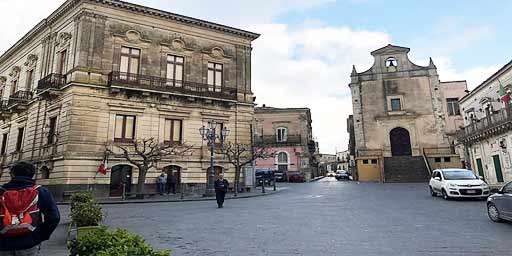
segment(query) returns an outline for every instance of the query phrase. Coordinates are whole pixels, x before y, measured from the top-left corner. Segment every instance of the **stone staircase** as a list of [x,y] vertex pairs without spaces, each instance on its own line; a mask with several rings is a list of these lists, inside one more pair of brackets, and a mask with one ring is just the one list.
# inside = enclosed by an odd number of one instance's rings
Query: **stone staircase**
[[392,157],[388,157],[384,158],[384,164],[385,182],[397,182],[395,183],[401,182],[405,183],[410,182],[428,182],[430,174],[424,160],[422,156],[415,157],[413,156],[396,156]]

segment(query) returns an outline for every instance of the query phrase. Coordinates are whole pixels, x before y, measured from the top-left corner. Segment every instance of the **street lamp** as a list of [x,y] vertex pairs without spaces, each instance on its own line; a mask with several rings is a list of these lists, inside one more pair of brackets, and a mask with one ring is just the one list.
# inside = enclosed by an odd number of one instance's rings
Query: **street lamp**
[[207,188],[206,191],[205,196],[210,196],[214,194],[214,178],[215,174],[214,165],[214,159],[215,145],[217,140],[219,141],[221,146],[223,144],[225,139],[229,134],[230,131],[225,127],[221,130],[220,137],[216,131],[218,123],[214,120],[208,122],[208,127],[203,126],[199,128],[199,132],[203,139],[209,143],[210,147],[211,154],[210,165],[210,171],[208,174]]

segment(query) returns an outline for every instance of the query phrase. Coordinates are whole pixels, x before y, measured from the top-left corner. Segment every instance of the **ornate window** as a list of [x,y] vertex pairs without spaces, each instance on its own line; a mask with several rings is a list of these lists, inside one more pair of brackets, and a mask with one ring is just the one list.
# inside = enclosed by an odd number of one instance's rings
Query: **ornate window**
[[285,142],[287,141],[288,129],[285,127],[280,127],[276,129],[276,141],[279,142]]
[[122,47],[121,52],[120,72],[125,74],[123,75],[132,74],[139,74],[140,59],[140,55],[141,51],[138,49],[126,47]]
[[182,120],[167,119],[165,120],[164,135],[164,141],[167,143],[181,143],[182,141]]
[[67,56],[67,50],[65,49],[58,53],[58,57],[57,70],[56,69],[57,74],[59,74],[63,75],[67,72],[66,68]]
[[135,116],[123,115],[116,115],[115,126],[115,132],[114,141],[121,142],[128,142],[134,140],[135,136],[136,118]]
[[289,162],[288,155],[286,152],[279,152],[277,156],[277,162],[278,170],[281,171],[287,171],[288,169]]
[[168,55],[167,58],[167,64],[166,77],[168,80],[166,85],[180,87],[182,86],[183,75],[184,73],[184,58],[182,57],[172,55]]
[[222,90],[223,72],[223,65],[218,63],[208,62],[208,79],[207,81],[208,85],[212,85],[209,89],[210,91],[214,91],[219,92]]

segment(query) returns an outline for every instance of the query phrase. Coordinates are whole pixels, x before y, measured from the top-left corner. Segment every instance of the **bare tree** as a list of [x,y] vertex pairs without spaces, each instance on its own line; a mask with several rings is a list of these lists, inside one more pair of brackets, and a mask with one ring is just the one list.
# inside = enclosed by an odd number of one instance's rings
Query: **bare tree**
[[143,197],[145,181],[148,170],[156,166],[158,161],[167,158],[172,158],[181,157],[193,152],[193,146],[184,144],[166,143],[160,143],[154,138],[134,140],[126,144],[111,144],[111,147],[107,144],[105,148],[107,152],[117,158],[121,158],[126,160],[137,167],[139,171],[136,193],[137,193],[137,197]]
[[244,144],[229,142],[225,142],[222,146],[216,150],[218,154],[224,155],[228,160],[235,168],[234,194],[236,197],[239,189],[241,169],[248,164],[257,159],[267,159],[275,156],[275,152],[270,151],[268,148],[263,145],[259,145],[255,146],[248,144]]

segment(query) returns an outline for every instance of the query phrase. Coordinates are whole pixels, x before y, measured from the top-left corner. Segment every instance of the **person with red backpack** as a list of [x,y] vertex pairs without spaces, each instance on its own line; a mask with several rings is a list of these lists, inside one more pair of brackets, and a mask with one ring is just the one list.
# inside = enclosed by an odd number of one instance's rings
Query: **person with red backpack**
[[14,164],[11,168],[10,172],[12,179],[0,188],[0,256],[33,256],[38,255],[41,242],[48,240],[60,221],[60,214],[56,204],[51,194],[48,189],[41,186],[36,185],[34,179],[36,167],[28,161],[21,161]]

